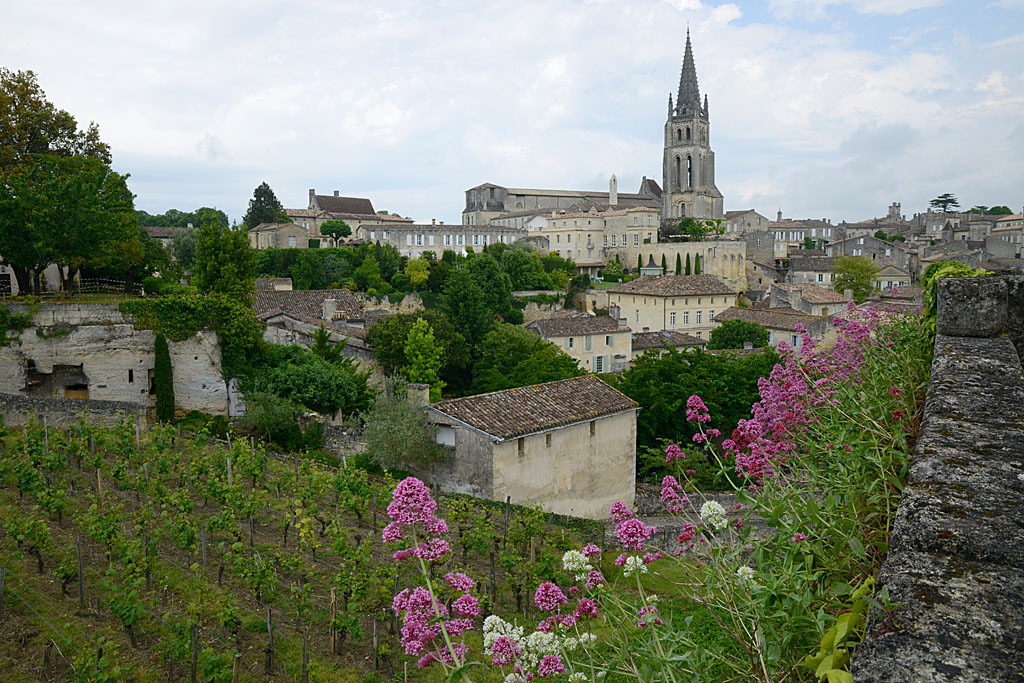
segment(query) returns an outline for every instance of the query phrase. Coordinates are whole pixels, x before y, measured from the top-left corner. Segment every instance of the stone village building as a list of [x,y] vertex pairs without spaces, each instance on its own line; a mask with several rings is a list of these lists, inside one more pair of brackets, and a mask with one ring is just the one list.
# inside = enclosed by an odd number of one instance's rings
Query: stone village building
[[632,358],[631,340],[632,330],[611,316],[598,316],[582,315],[570,317],[559,317],[539,319],[525,325],[526,329],[533,331],[542,338],[553,343],[575,360],[581,369],[595,373],[622,372]]
[[431,475],[443,490],[504,502],[507,496],[515,504],[538,505],[556,513],[594,519],[608,519],[610,505],[618,500],[632,507],[635,494],[636,415],[639,405],[592,374],[584,376],[496,392],[447,400],[427,406],[428,419],[437,426],[436,441],[451,448],[448,460],[432,467]]
[[717,325],[714,319],[717,312],[735,305],[737,296],[734,289],[715,276],[700,273],[700,275],[679,275],[645,276],[623,284],[609,291],[609,313],[634,330],[644,332],[666,330],[683,332],[705,340]]

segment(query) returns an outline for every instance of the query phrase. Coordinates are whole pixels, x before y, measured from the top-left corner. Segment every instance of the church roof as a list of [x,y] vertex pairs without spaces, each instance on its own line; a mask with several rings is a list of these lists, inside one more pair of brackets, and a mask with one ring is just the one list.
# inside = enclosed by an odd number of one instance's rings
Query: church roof
[[685,114],[696,114],[700,112],[701,102],[694,60],[690,38],[689,29],[687,29],[684,57],[680,75],[679,87],[676,102],[676,113],[680,115]]
[[644,276],[621,285],[609,291],[613,293],[626,294],[636,294],[652,296],[683,296],[726,295],[735,294],[734,290],[716,276],[706,274],[696,275],[674,275]]
[[374,215],[376,214],[371,201],[367,198],[346,197],[327,195],[315,195],[317,206],[322,210],[332,213],[339,213],[363,215]]

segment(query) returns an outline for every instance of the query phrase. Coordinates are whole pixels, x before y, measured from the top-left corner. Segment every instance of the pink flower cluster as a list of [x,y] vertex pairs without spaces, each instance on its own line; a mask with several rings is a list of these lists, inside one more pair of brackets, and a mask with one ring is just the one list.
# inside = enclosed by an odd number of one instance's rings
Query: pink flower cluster
[[[556,585],[550,582],[544,582],[535,591],[534,601],[539,609],[552,614],[540,622],[536,627],[538,631],[549,632],[558,625],[569,628],[584,618],[595,618],[600,615],[596,601],[587,597],[580,598],[572,612],[562,613],[561,608],[568,604],[568,600],[562,590]],[[601,584],[605,581],[598,571],[592,571],[591,575],[597,574]],[[579,593],[578,588],[572,587],[569,592],[574,595]],[[592,587],[588,578],[588,588]]]
[[657,528],[646,524],[638,518],[632,517],[620,522],[616,527],[616,534],[621,544],[628,549],[639,552],[644,551],[646,542],[653,534],[657,532]]
[[793,349],[780,341],[779,348],[783,361],[774,367],[768,378],[762,378],[758,384],[760,400],[752,406],[750,419],[740,421],[731,438],[724,442],[725,449],[734,459],[736,471],[751,478],[753,487],[776,476],[776,468],[783,464],[795,447],[792,439],[814,421],[816,407],[835,403],[834,394],[841,383],[859,383],[868,348],[875,342],[871,336],[881,323],[881,314],[873,309],[858,309],[851,303],[846,316],[836,318],[837,340],[831,352],[820,351],[802,326],[797,326],[802,341],[799,349]]
[[[450,608],[436,599],[426,588],[416,586],[413,590],[404,589],[394,597],[392,607],[396,614],[404,616],[401,632],[401,641],[406,653],[411,656],[422,655],[417,664],[421,669],[436,661],[459,665],[465,660],[466,649],[464,643],[458,642],[453,643],[454,656],[443,642],[438,642],[443,628],[450,638],[458,637],[473,627],[473,618],[480,615],[479,602],[471,595],[465,592],[452,602]],[[453,613],[459,616],[450,619]]]
[[382,531],[383,542],[393,542],[403,539],[406,530],[414,530],[417,524],[422,525],[424,531],[435,536],[419,542],[413,546],[398,550],[393,555],[396,560],[403,560],[414,557],[430,562],[434,561],[451,552],[448,542],[436,535],[449,532],[445,521],[434,514],[438,505],[432,498],[426,485],[420,480],[414,477],[408,477],[397,485],[387,509],[388,516],[393,520]]
[[686,505],[689,501],[688,497],[682,493],[683,489],[675,477],[668,475],[663,478],[661,494],[660,499],[669,509],[673,513],[677,513],[682,512],[686,509]]
[[638,627],[642,628],[647,626],[649,622],[653,622],[654,624],[659,626],[664,623],[658,614],[657,608],[653,605],[647,605],[639,609],[639,619],[637,623]]
[[687,421],[691,422],[695,421],[699,423],[706,423],[710,421],[709,411],[701,398],[696,395],[691,395],[687,401],[687,409],[686,413]]

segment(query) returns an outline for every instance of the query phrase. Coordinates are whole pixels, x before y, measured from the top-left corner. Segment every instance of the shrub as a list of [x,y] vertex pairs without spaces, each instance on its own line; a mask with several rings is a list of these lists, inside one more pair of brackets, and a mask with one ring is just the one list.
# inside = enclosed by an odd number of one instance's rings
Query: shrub
[[158,332],[155,337],[155,353],[154,380],[156,395],[156,417],[159,422],[169,422],[173,420],[175,408],[175,399],[173,383],[173,374],[169,350],[165,335]]

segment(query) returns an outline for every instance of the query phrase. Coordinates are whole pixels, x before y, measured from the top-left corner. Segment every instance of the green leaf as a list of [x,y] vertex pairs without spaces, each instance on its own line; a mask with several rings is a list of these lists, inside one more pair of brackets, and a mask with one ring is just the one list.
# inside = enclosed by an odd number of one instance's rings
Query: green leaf
[[448,678],[449,683],[455,683],[460,678],[466,678],[466,673],[471,667],[476,666],[484,667],[482,663],[477,661],[471,661],[452,671]]
[[848,544],[851,549],[856,557],[861,558],[865,556],[865,550],[863,545],[860,540],[855,537],[851,536],[848,540]]
[[853,683],[852,675],[850,672],[836,669],[827,671],[827,679],[828,683]]

